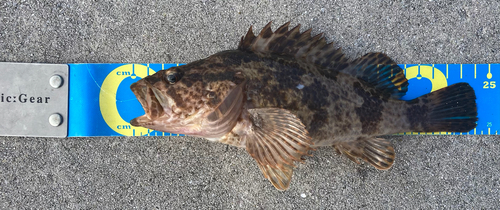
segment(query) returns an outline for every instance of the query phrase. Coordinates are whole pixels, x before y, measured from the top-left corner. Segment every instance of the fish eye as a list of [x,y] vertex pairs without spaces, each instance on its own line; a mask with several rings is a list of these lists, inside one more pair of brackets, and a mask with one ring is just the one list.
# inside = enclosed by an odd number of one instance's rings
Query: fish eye
[[166,76],[167,81],[171,84],[173,84],[179,80],[180,78],[179,79],[179,74],[176,72],[169,72]]

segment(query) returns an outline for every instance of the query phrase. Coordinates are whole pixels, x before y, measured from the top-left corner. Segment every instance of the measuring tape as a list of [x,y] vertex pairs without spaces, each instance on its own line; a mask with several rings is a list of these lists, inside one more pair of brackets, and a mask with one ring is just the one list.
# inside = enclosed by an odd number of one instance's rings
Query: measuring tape
[[[58,127],[67,127],[67,135],[55,134],[48,134],[41,132],[30,132],[30,127],[12,132],[0,126],[0,135],[14,135],[74,137],[93,136],[181,136],[183,135],[160,132],[140,127],[135,127],[129,124],[130,120],[144,114],[144,110],[129,87],[133,83],[160,70],[180,65],[181,64],[75,64],[61,65],[68,67],[69,75],[64,79],[69,80],[69,96],[67,114],[60,114],[63,120]],[[478,120],[476,129],[463,133],[439,132],[424,134],[469,135],[498,135],[500,128],[500,89],[496,81],[500,76],[500,64],[401,64],[400,67],[404,69],[406,77],[409,81],[408,93],[401,99],[408,100],[459,82],[467,82],[474,88],[477,98]],[[2,93],[0,106],[5,104],[6,96],[14,96],[19,93]],[[410,132],[403,135],[417,135],[425,133]],[[45,113],[46,119],[52,117],[55,113]],[[25,85],[15,84],[21,88],[34,89]],[[23,103],[24,109],[30,109],[30,104]],[[0,63],[0,71],[5,70],[4,63]],[[13,106],[9,101],[12,110],[21,106]],[[30,72],[34,73],[39,70],[32,68]],[[56,89],[52,88],[49,92],[53,94]],[[29,97],[24,97],[23,100],[30,101]],[[51,129],[44,127],[45,132]],[[10,112],[12,116],[18,112]],[[17,64],[21,65],[34,65],[32,64]],[[25,77],[21,74],[16,77]],[[51,65],[49,64],[35,64],[39,65]],[[15,122],[16,117],[11,117]],[[0,80],[0,86],[4,82]],[[25,123],[31,123],[27,119]]]
[[497,135],[500,129],[500,109],[498,105],[500,104],[500,88],[497,88],[496,79],[500,78],[500,64],[434,64],[406,65],[399,65],[404,69],[405,75],[409,82],[408,93],[401,99],[406,100],[410,100],[422,95],[445,87],[455,83],[464,82],[469,83],[473,88],[477,97],[476,101],[478,110],[478,120],[476,128],[466,133],[453,132],[426,133],[412,132],[402,134],[446,134],[463,135],[465,134],[474,135],[478,134]]

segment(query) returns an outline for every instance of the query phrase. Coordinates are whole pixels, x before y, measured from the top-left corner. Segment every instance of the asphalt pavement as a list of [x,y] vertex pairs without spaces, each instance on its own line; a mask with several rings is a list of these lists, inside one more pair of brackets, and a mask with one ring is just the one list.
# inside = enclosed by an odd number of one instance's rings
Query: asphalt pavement
[[[366,164],[357,165],[346,158],[336,155],[331,148],[321,148],[296,169],[290,189],[284,192],[277,191],[262,175],[257,166],[245,150],[190,137],[105,137],[83,138],[44,138],[0,137],[0,209],[28,208],[45,209],[165,209],[169,208],[304,209],[496,209],[500,201],[500,136],[473,136],[387,136],[394,144],[397,155],[395,164],[389,171],[379,171]],[[28,1],[13,0],[0,2],[0,62],[61,63],[184,63],[203,58],[222,50],[234,49],[251,24],[258,31],[271,20],[275,29],[284,22],[292,21],[291,25],[302,24],[303,28],[313,28],[313,33],[324,32],[328,41],[334,41],[351,59],[373,51],[385,52],[398,63],[500,63],[500,1],[462,1],[428,0],[424,1],[378,0],[359,2],[354,0],[332,1],[327,0],[309,1],[213,1],[209,0],[189,1],[180,0],[168,1],[129,0],[115,1],[82,0],[78,1]]]

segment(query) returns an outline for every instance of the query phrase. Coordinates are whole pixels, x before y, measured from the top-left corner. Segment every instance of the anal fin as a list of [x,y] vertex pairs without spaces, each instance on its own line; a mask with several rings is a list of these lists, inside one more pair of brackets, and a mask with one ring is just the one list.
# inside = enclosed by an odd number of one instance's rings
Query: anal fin
[[309,150],[313,150],[311,140],[305,127],[295,115],[284,109],[274,108],[261,108],[257,109],[252,109],[248,110],[252,124],[251,129],[243,137],[246,144],[246,149],[251,156],[255,159],[265,177],[279,190],[285,190],[289,188],[293,171],[294,161],[303,161],[302,156],[307,155]]
[[385,139],[379,138],[367,138],[361,137],[355,141],[345,142],[341,142],[334,145],[334,147],[338,153],[343,154],[351,160],[359,164],[358,159],[361,159],[370,164],[376,168],[380,170],[385,170],[389,169],[393,165],[395,157],[395,152],[391,142]]

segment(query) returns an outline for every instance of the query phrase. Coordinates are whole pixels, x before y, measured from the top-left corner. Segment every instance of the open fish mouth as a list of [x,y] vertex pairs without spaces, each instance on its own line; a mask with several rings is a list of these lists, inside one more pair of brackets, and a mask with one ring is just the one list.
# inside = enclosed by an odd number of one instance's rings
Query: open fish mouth
[[145,115],[136,118],[130,121],[131,125],[136,126],[143,126],[160,117],[164,117],[171,112],[172,104],[171,99],[156,88],[147,81],[143,79],[137,82],[132,84],[130,88],[135,95],[138,100],[141,104],[145,112]]

